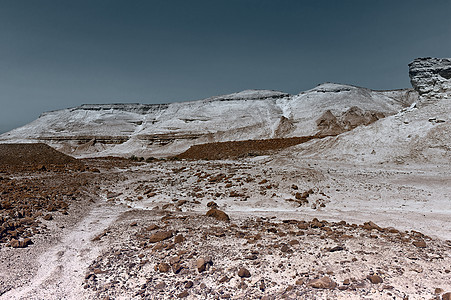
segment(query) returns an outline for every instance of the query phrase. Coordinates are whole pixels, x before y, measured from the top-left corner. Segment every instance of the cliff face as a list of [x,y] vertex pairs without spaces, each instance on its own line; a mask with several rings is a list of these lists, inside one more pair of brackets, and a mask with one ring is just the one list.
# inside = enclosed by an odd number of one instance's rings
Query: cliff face
[[415,90],[417,90],[420,95],[430,98],[451,98],[451,59],[447,58],[432,58],[428,57],[426,58],[418,58],[409,64],[409,75],[411,83]]

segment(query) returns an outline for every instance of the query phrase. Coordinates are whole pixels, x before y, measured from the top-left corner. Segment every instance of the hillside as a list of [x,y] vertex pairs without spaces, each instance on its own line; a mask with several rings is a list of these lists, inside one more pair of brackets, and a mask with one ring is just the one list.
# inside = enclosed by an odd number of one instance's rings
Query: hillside
[[417,95],[413,90],[375,91],[353,86],[327,83],[296,95],[264,90],[249,90],[228,95],[218,96],[196,101],[166,104],[122,104],[84,105],[77,107],[43,113],[38,119],[24,126],[0,135],[0,142],[14,143],[23,142],[44,142],[59,150],[77,157],[87,157],[113,155],[122,156],[136,155],[143,156],[166,156],[178,154],[188,149],[191,145],[212,142],[217,142],[290,137],[307,136],[318,134],[336,134],[352,129],[361,124],[366,125],[386,116],[395,114],[401,109],[416,101]]

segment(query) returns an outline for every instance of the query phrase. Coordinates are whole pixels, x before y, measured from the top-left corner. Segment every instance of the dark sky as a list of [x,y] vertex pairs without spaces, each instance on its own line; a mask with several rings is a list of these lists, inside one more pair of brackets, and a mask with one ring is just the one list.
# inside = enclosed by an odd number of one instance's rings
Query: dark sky
[[157,1],[75,0],[0,0],[0,133],[22,125],[36,119],[41,112],[75,106],[85,103],[138,102],[143,103],[161,103],[191,100],[248,89],[272,89],[295,94],[324,82],[346,83],[376,89],[393,89],[410,87],[407,64],[418,56],[451,57],[451,0],[355,0],[349,1],[303,0],[161,0]]

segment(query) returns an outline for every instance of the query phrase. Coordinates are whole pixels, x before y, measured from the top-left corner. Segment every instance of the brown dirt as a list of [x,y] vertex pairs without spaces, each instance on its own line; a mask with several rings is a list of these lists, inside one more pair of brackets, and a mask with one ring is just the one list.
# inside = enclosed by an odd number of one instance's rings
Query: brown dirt
[[57,214],[68,215],[70,204],[80,198],[84,187],[89,183],[89,178],[100,171],[96,168],[101,166],[110,168],[114,166],[131,165],[127,159],[106,158],[102,159],[81,161],[60,152],[44,144],[0,144],[0,246],[10,246],[14,248],[24,248],[33,243],[32,237],[37,234],[45,232],[47,228],[46,223],[51,222]]
[[83,168],[83,164],[78,160],[68,155],[62,153],[43,143],[35,143],[33,144],[0,144],[0,171],[38,170],[60,169],[65,167],[76,168]]
[[321,138],[326,137],[323,135],[316,135],[312,136],[308,136],[287,138],[270,139],[258,140],[232,141],[226,142],[219,142],[196,145],[192,146],[185,152],[174,157],[178,159],[186,159],[197,160],[201,159],[206,160],[215,160],[235,158],[264,155],[269,154],[274,151],[282,149],[306,142],[316,138]]

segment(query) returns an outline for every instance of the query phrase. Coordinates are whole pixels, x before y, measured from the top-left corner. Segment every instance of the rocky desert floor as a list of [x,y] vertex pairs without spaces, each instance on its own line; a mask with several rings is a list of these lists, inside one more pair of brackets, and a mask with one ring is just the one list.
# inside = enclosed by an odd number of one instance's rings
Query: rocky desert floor
[[425,165],[385,165],[375,166],[347,165],[325,161],[295,161],[283,156],[257,156],[232,160],[156,160],[141,162],[111,158],[85,159],[77,162],[67,161],[63,166],[37,165],[32,168],[4,168],[0,174],[1,200],[0,299],[333,299],[451,299],[451,229],[449,222],[451,211],[451,169],[443,166]]

